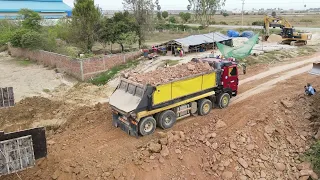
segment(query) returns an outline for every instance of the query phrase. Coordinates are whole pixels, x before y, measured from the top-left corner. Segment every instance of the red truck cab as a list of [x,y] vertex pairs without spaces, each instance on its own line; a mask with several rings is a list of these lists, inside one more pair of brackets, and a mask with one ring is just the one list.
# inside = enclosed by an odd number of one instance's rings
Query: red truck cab
[[208,62],[210,66],[212,66],[214,69],[221,70],[217,79],[218,83],[224,90],[224,91],[228,91],[228,90],[232,92],[232,96],[236,96],[238,91],[239,78],[237,77],[239,76],[238,71],[238,67],[236,62],[234,61],[220,59],[214,58],[194,58],[190,61],[197,62],[201,61],[204,62]]

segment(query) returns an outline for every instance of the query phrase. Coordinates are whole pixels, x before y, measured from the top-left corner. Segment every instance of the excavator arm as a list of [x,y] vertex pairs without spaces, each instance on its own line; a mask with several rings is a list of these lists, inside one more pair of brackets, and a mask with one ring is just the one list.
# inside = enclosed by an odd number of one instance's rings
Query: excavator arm
[[285,18],[281,17],[274,17],[266,15],[264,18],[264,27],[266,31],[266,35],[269,36],[270,34],[270,27],[280,27],[281,29],[286,28],[293,28],[293,27]]

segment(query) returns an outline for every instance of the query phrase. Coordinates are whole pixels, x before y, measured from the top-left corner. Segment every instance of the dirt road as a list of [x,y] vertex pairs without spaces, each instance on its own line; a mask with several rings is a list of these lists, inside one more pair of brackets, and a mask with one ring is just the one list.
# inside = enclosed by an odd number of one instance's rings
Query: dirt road
[[[151,146],[158,146],[158,133],[163,131],[158,129],[154,135],[138,138],[130,137],[120,130],[111,126],[111,111],[107,104],[97,104],[93,106],[79,106],[73,101],[65,102],[63,98],[54,101],[43,98],[40,102],[45,101],[46,106],[31,98],[13,108],[0,111],[0,117],[7,117],[6,122],[34,122],[40,119],[48,120],[57,119],[64,120],[65,124],[48,128],[48,157],[38,162],[36,167],[18,174],[24,179],[153,179],[249,179],[274,179],[278,178],[287,179],[299,179],[299,172],[298,165],[301,161],[295,160],[300,153],[308,149],[314,132],[308,125],[318,117],[313,117],[319,104],[315,105],[311,98],[303,96],[303,86],[308,82],[312,82],[315,87],[320,87],[319,78],[305,73],[310,67],[308,66],[297,69],[301,65],[287,65],[284,71],[277,69],[272,69],[249,80],[245,79],[242,88],[250,87],[250,83],[257,83],[258,87],[242,92],[229,108],[221,110],[215,109],[208,116],[189,118],[180,121],[170,130],[163,134],[160,149]],[[259,80],[263,78],[284,73],[284,76],[264,82]],[[25,104],[31,109],[32,115],[19,113],[24,112]],[[3,179],[17,179],[17,175],[11,175]],[[306,60],[307,64],[312,60]]]
[[5,52],[1,52],[0,55],[0,73],[1,71],[0,77],[1,81],[0,82],[0,87],[14,87],[15,98],[16,102],[17,102],[26,97],[38,96],[41,95],[46,96],[46,93],[53,90],[62,84],[69,86],[74,86],[75,80],[68,78],[66,79],[63,74],[58,74],[51,70],[47,70],[41,65],[37,65],[29,61],[12,58]]

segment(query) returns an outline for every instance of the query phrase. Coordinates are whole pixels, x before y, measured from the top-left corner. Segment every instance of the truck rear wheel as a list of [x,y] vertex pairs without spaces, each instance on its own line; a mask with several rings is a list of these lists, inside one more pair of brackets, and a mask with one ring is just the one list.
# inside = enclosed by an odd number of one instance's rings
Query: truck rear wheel
[[223,109],[224,108],[225,108],[229,105],[230,101],[230,95],[228,93],[225,93],[221,94],[218,98],[218,104],[219,108]]
[[158,116],[157,122],[158,120],[158,126],[162,128],[163,129],[168,129],[172,127],[175,123],[177,118],[177,116],[172,110],[168,110],[163,112]]
[[209,114],[212,108],[212,102],[210,100],[206,99],[201,99],[203,100],[200,100],[198,108],[199,115],[203,116]]
[[147,118],[143,118],[139,123],[139,133],[143,136],[149,135],[153,133],[154,133],[154,132],[156,128],[156,120],[152,117],[145,117]]

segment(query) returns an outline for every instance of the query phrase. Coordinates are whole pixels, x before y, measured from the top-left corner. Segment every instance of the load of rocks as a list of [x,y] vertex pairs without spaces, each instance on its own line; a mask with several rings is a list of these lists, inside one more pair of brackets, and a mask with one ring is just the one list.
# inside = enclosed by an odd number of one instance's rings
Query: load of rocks
[[129,80],[142,84],[148,84],[156,86],[157,85],[162,84],[182,78],[210,71],[213,68],[206,62],[190,62],[188,63],[179,65],[171,67],[160,68],[156,70],[141,74],[137,73],[128,74],[127,77]]

